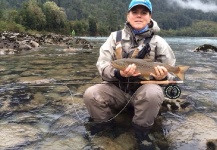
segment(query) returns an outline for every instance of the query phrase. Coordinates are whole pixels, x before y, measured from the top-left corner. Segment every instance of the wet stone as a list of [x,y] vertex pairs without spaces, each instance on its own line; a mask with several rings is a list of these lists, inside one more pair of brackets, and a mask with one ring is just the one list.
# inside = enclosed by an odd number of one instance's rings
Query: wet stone
[[1,124],[0,129],[0,149],[18,149],[23,146],[26,145],[27,145],[32,142],[34,142],[40,139],[40,130],[37,129],[33,127],[28,125],[18,124]]
[[166,127],[167,125],[168,131],[167,135],[166,133],[166,137],[170,142],[172,150],[173,149],[179,150],[188,149],[206,149],[206,144],[208,139],[215,139],[217,134],[217,126],[216,128],[217,123],[212,119],[205,115],[198,113],[197,113],[190,116],[182,118],[178,117],[178,115],[174,115],[174,118],[172,119],[167,118],[167,120],[164,120],[164,127]]

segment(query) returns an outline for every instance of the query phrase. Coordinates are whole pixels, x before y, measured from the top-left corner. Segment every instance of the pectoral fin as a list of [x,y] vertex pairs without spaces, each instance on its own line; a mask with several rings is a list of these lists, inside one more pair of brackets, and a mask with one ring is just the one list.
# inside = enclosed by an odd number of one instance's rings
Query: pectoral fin
[[143,75],[145,76],[141,76],[146,80],[150,80],[150,76],[147,75]]

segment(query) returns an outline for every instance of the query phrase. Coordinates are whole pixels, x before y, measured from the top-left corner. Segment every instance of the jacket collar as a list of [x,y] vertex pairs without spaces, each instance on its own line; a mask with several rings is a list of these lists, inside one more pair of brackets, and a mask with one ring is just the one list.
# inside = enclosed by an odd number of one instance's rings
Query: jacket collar
[[135,32],[134,34],[133,29],[129,23],[126,23],[125,26],[124,30],[125,30],[128,35],[127,38],[128,40],[129,38],[133,39],[134,42],[139,41],[145,38],[153,36],[154,33],[152,29],[151,31],[149,27],[148,30],[140,34],[136,34],[135,36]]

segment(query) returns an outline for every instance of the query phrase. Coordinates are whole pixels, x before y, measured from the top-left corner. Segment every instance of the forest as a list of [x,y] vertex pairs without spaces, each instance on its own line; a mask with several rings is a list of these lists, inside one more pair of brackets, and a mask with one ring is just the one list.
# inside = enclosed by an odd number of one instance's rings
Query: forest
[[[69,35],[73,33],[77,36],[107,36],[110,32],[121,29],[126,21],[127,8],[131,0],[114,0],[110,1],[106,0],[0,0],[0,32],[5,31],[39,33],[45,33],[50,32]],[[213,11],[209,11],[205,12],[199,9],[184,9],[180,7],[175,3],[173,3],[169,0],[151,0],[153,7],[153,11],[152,18],[157,21],[161,29],[160,34],[166,36],[205,36],[210,37],[217,36],[217,13]],[[217,3],[213,0],[201,0],[204,4],[212,1],[214,5]]]

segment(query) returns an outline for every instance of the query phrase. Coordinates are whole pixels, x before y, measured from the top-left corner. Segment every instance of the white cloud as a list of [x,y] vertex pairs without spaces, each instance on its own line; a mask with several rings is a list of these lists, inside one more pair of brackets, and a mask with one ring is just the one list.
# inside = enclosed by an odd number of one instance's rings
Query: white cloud
[[167,0],[169,4],[173,4],[175,3],[180,7],[186,9],[193,9],[200,10],[204,12],[217,12],[217,5],[213,2],[210,1],[205,3],[199,0],[189,0],[185,1],[181,0]]

